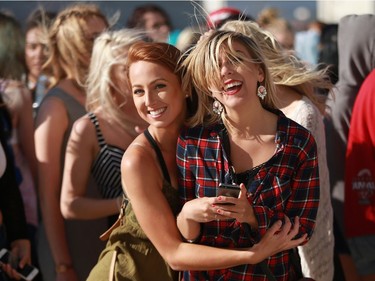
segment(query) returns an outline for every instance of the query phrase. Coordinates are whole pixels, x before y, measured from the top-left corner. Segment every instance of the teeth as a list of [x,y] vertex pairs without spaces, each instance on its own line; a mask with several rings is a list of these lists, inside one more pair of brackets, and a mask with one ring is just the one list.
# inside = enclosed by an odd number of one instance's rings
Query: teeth
[[240,82],[232,82],[230,83],[226,85],[225,85],[224,89],[227,91],[229,88],[237,86],[241,86],[243,84]]
[[149,114],[153,116],[159,115],[160,114],[166,110],[166,108],[159,108],[161,109],[149,111]]

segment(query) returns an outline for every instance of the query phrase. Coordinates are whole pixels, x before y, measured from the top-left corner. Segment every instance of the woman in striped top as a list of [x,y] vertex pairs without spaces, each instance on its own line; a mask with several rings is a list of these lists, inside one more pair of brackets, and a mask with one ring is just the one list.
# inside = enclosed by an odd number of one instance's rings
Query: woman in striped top
[[[108,217],[111,225],[119,212],[123,193],[122,190],[120,169],[121,159],[128,146],[138,134],[136,130],[137,127],[145,127],[145,123],[138,115],[131,99],[131,95],[127,81],[125,66],[128,48],[134,43],[142,39],[141,34],[130,30],[123,29],[118,31],[109,31],[102,34],[95,40],[87,83],[87,95],[86,108],[88,113],[75,122],[67,147],[61,198],[61,208],[63,216],[68,219],[94,219]],[[92,178],[95,182],[102,198],[91,198],[86,194],[88,183]]]

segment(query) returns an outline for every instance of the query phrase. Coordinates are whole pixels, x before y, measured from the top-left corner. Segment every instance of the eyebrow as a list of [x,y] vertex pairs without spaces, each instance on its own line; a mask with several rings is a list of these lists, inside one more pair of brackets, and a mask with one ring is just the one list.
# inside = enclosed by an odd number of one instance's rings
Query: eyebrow
[[[168,82],[168,80],[164,78],[156,78],[156,79],[150,82],[149,84],[151,85],[156,83],[160,81],[167,82]],[[136,87],[141,87],[141,85],[138,85],[136,84],[131,86],[133,87],[131,88]]]

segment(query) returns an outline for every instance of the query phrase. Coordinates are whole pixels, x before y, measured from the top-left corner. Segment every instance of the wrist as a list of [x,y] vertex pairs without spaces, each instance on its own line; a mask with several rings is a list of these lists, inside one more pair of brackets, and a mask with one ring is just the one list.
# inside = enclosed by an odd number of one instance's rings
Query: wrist
[[56,263],[55,269],[56,273],[64,273],[72,269],[73,267],[74,266],[70,263],[58,263],[57,265]]

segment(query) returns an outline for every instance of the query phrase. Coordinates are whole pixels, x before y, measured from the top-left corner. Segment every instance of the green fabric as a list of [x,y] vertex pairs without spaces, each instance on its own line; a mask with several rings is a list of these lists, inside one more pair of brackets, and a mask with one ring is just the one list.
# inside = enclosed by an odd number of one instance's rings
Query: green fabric
[[[178,272],[173,271],[164,260],[142,230],[137,220],[130,202],[129,202],[126,208],[122,226],[117,227],[111,234],[106,246],[99,258],[98,262],[91,272],[87,280],[90,281],[110,281],[114,280],[119,281],[174,281],[178,280]],[[177,191],[168,183],[164,180],[163,188],[163,192],[175,216],[179,211],[179,200]],[[116,250],[116,258],[114,268],[114,276],[110,278],[111,262]]]

